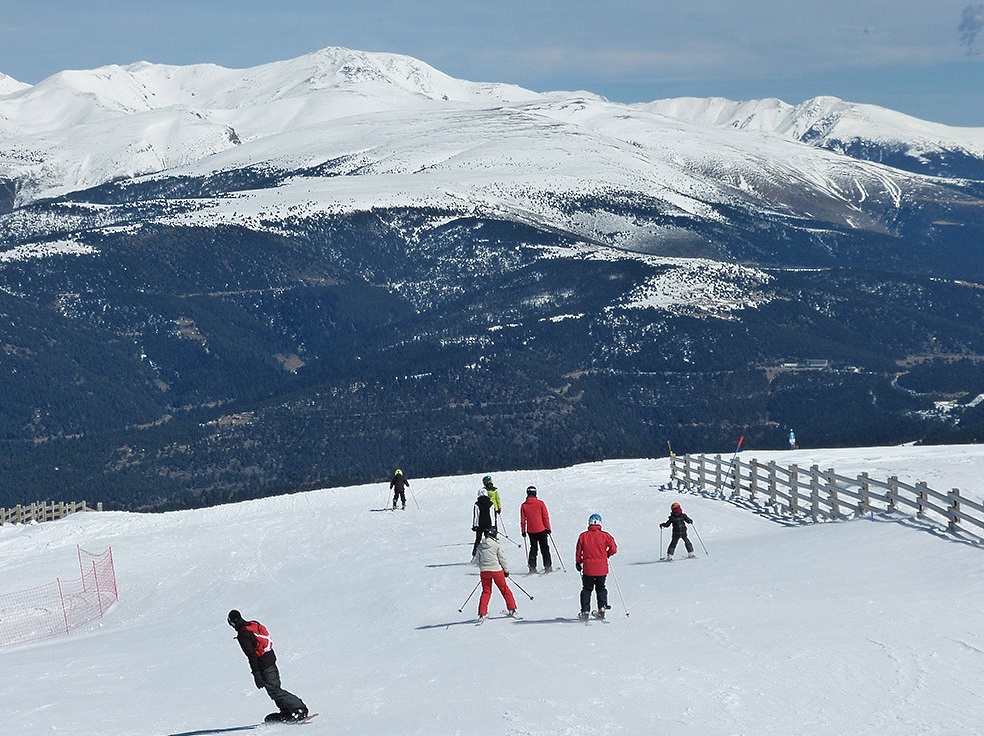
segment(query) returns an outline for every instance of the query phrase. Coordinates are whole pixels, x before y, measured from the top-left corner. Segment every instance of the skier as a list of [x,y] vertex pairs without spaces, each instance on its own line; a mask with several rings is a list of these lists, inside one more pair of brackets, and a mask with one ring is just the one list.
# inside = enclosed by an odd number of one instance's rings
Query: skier
[[788,437],[789,449],[793,450],[797,449],[797,443],[794,431],[791,429]]
[[268,694],[280,710],[266,716],[265,721],[301,722],[308,717],[308,709],[300,698],[282,688],[274,650],[268,629],[257,621],[246,621],[238,610],[228,612],[227,623],[237,631],[236,638],[249,662],[257,689],[265,688]]
[[410,483],[403,474],[402,469],[397,469],[393,477],[390,482],[390,489],[394,491],[393,500],[393,509],[397,509],[397,504],[398,498],[402,505],[402,509],[406,510],[405,488],[409,487]]
[[515,617],[517,606],[514,596],[505,580],[509,575],[507,561],[504,553],[497,541],[497,531],[494,527],[485,530],[477,554],[481,578],[482,591],[479,601],[478,613],[480,623],[486,619],[488,612],[488,607],[492,593],[492,584],[495,583],[503,597],[510,617]]
[[581,533],[577,541],[575,558],[577,571],[582,573],[582,589],[580,595],[580,618],[589,619],[592,590],[596,593],[597,603],[597,617],[604,618],[606,611],[610,609],[605,583],[609,568],[608,558],[617,553],[617,546],[614,539],[609,533],[602,530],[602,517],[598,514],[593,514],[589,517],[587,531]]
[[552,561],[548,543],[548,538],[551,532],[548,510],[544,502],[537,497],[537,490],[535,486],[530,486],[526,488],[527,497],[520,509],[521,519],[520,523],[521,533],[524,538],[529,534],[530,546],[528,561],[530,574],[537,573],[537,563],[538,547],[542,554],[545,574],[552,572]]
[[472,529],[476,534],[475,540],[472,553],[472,561],[477,562],[476,556],[484,532],[490,529],[497,530],[497,518],[494,512],[494,504],[485,488],[479,490],[479,494],[473,508],[473,520]]
[[678,541],[682,539],[688,553],[688,558],[695,558],[694,548],[687,535],[686,524],[694,524],[688,515],[683,513],[681,505],[675,502],[671,506],[671,512],[666,522],[659,524],[661,528],[673,527],[672,538],[667,551],[667,561],[672,561],[673,555]]
[[497,515],[501,514],[501,501],[498,489],[497,489],[492,480],[491,476],[486,475],[482,480],[483,487],[492,501]]

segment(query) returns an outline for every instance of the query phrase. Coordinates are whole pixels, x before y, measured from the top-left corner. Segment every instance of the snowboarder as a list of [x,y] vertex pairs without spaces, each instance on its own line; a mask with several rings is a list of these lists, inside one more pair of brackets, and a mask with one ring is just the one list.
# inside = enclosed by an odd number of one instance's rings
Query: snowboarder
[[393,509],[396,510],[398,499],[402,504],[402,509],[406,510],[405,488],[411,485],[404,475],[402,469],[397,469],[393,477],[390,482],[390,489],[394,491],[393,498]]
[[501,501],[499,492],[492,480],[491,476],[486,475],[482,480],[483,486],[494,506],[496,515],[501,514]]
[[552,561],[548,543],[548,538],[551,532],[548,510],[544,502],[538,499],[536,487],[532,485],[526,488],[527,497],[520,509],[520,525],[521,533],[524,538],[529,534],[530,546],[528,561],[530,574],[537,572],[537,564],[538,548],[542,555],[545,573],[552,573]]
[[472,561],[477,562],[476,557],[484,532],[490,529],[497,530],[497,518],[494,512],[494,504],[485,488],[479,490],[479,494],[473,508],[473,520],[472,529],[476,534],[472,552]]
[[609,608],[607,590],[605,584],[609,568],[608,558],[617,553],[617,545],[612,535],[602,530],[602,517],[598,514],[593,514],[588,518],[588,529],[580,534],[576,546],[575,567],[582,575],[582,589],[580,595],[580,618],[587,619],[590,615],[591,594],[594,590],[597,600],[597,615],[604,619],[605,613]]
[[273,645],[268,630],[258,621],[244,619],[239,611],[234,609],[228,613],[227,623],[237,631],[236,638],[249,662],[255,685],[259,689],[265,688],[268,694],[280,710],[265,717],[266,721],[300,722],[308,717],[308,709],[300,698],[282,688]]
[[488,606],[491,598],[493,581],[498,588],[505,602],[510,617],[515,617],[517,606],[514,596],[505,579],[509,576],[507,561],[504,553],[497,541],[497,531],[494,527],[485,530],[477,554],[481,579],[482,591],[479,601],[478,613],[480,622],[484,621],[488,613]]
[[687,535],[686,525],[694,523],[691,518],[683,513],[681,505],[675,502],[671,506],[671,512],[666,522],[660,524],[660,528],[666,528],[672,526],[673,529],[671,541],[667,550],[667,561],[672,561],[673,555],[678,541],[682,539],[685,545],[689,557],[695,557],[694,552],[694,548]]

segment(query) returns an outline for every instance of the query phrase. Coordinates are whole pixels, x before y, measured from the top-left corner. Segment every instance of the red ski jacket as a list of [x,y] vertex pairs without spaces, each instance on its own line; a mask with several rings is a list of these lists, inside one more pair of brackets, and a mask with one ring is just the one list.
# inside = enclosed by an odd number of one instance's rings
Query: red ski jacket
[[582,564],[582,574],[589,576],[598,576],[607,575],[609,571],[608,558],[617,553],[617,546],[613,537],[608,533],[602,530],[601,525],[594,524],[589,526],[587,531],[581,533],[578,539],[576,549],[576,563]]
[[237,639],[243,651],[250,663],[251,671],[255,673],[267,668],[276,662],[276,656],[273,650],[272,640],[266,627],[257,621],[250,621],[237,630]]
[[520,525],[522,535],[527,533],[534,534],[546,531],[550,531],[550,524],[549,515],[545,503],[534,496],[529,496],[520,508],[521,523]]

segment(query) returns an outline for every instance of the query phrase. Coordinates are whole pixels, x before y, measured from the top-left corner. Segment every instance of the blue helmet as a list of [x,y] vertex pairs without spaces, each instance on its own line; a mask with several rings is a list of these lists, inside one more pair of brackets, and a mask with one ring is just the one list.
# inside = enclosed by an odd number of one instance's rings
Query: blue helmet
[[594,513],[589,517],[588,522],[588,526],[595,525],[602,525],[602,518],[600,514]]

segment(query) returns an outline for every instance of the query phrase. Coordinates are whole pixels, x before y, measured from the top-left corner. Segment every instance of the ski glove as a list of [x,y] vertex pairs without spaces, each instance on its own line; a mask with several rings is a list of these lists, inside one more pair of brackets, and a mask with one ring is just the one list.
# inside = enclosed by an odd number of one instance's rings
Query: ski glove
[[582,565],[579,561],[578,563],[576,563],[575,567],[578,572],[581,572],[582,570]]
[[524,538],[526,538],[526,532],[522,532],[521,535]]
[[256,672],[258,673],[254,673],[254,682],[257,689],[263,689],[265,686],[263,679],[260,673]]
[[508,571],[504,571],[504,577],[507,578],[509,577],[509,573]]
[[477,532],[479,531],[479,527],[475,526],[473,526],[472,529],[473,532]]

